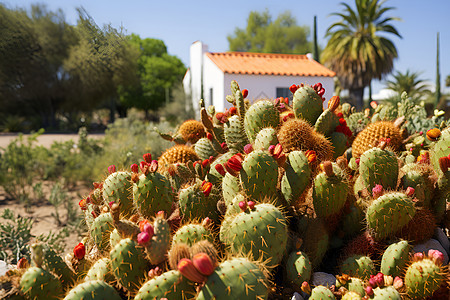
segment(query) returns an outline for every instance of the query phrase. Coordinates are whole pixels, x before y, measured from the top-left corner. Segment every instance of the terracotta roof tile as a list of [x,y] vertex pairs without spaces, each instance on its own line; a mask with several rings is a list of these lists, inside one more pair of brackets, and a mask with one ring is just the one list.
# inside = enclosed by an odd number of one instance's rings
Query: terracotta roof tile
[[301,76],[319,76],[332,77],[336,75],[335,73],[319,63],[313,60],[308,59],[306,55],[277,54],[261,53],[235,52],[231,52],[213,53],[209,52],[205,54],[225,73],[236,74],[274,75]]

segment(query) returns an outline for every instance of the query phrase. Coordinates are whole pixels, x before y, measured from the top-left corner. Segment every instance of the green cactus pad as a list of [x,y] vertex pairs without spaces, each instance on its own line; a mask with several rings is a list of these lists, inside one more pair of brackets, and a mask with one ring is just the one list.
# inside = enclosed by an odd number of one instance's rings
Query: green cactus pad
[[293,151],[288,154],[285,167],[285,172],[283,175],[281,183],[281,191],[286,201],[290,204],[296,201],[301,196],[308,186],[310,182],[311,174],[311,169],[308,162],[307,158],[302,151]]
[[213,299],[220,300],[238,299],[242,300],[267,299],[268,295],[267,280],[263,271],[254,263],[245,258],[234,258],[220,264],[212,274],[208,278],[205,284],[200,291],[196,299],[199,300]]
[[111,232],[114,228],[111,213],[110,212],[101,214],[96,218],[92,224],[90,233],[92,238],[97,246],[101,251],[110,251],[110,245],[109,240]]
[[347,150],[348,146],[348,140],[346,135],[340,132],[333,132],[332,134],[331,132],[330,140],[334,149],[333,152],[333,158],[335,159],[343,154]]
[[398,160],[396,156],[393,152],[375,147],[364,152],[360,157],[359,172],[363,182],[370,192],[378,184],[382,185],[384,189],[396,189],[399,171]]
[[269,127],[277,128],[279,125],[280,119],[278,110],[271,101],[267,100],[263,100],[256,102],[250,106],[245,115],[244,122],[244,128],[248,138],[252,144],[260,130],[264,128]]
[[434,292],[438,289],[445,280],[443,271],[432,259],[426,258],[412,263],[407,269],[404,280],[407,295],[414,299],[421,299],[432,296]]
[[228,119],[228,122],[224,124],[224,130],[225,140],[227,145],[229,149],[232,149],[236,151],[243,151],[245,145],[249,144],[249,141],[246,135],[243,124],[240,121],[238,116],[234,115]]
[[48,271],[58,275],[63,287],[65,287],[73,283],[76,279],[76,275],[69,267],[59,255],[51,248],[47,247],[44,252],[44,268]]
[[271,145],[275,145],[279,143],[277,135],[277,130],[274,128],[270,127],[268,128],[264,128],[259,131],[255,138],[254,144],[253,146],[255,150],[267,150],[270,146]]
[[322,114],[323,110],[323,102],[321,98],[311,86],[304,86],[297,89],[293,96],[293,108],[294,114],[296,118],[301,118],[307,121],[311,124],[315,124],[318,117]]
[[145,247],[147,258],[152,265],[157,265],[164,261],[170,246],[170,227],[166,219],[160,217],[156,217],[153,223],[154,234],[151,240],[150,244]]
[[246,156],[243,162],[241,171],[240,172],[240,179],[244,192],[252,199],[260,199],[264,197],[272,197],[275,195],[278,176],[278,165],[274,158],[267,153],[261,150],[255,150]]
[[392,286],[388,286],[383,288],[378,287],[373,290],[374,294],[372,300],[383,300],[387,299],[392,300],[401,300],[402,298],[399,292]]
[[333,164],[334,175],[329,177],[324,173],[319,173],[315,178],[313,184],[313,193],[312,193],[314,209],[318,217],[327,217],[339,213],[345,205],[347,199],[347,195],[349,191],[349,187],[345,179],[343,171],[335,164]]
[[254,259],[258,259],[262,256],[263,260],[270,260],[269,265],[275,265],[279,263],[283,257],[287,244],[287,237],[288,239],[286,218],[280,210],[271,204],[262,203],[255,206],[253,210],[249,210],[233,215],[226,216],[222,223],[220,231],[220,239],[225,245],[229,247],[230,252],[238,254],[242,252],[243,254],[251,253]]
[[322,300],[326,299],[329,300],[336,299],[331,290],[328,288],[324,286],[316,286],[312,291],[310,297],[307,299],[312,300]]
[[349,257],[343,261],[340,268],[340,272],[351,276],[363,279],[369,279],[370,275],[375,275],[375,267],[373,262],[371,258],[367,256],[359,255],[354,255]]
[[312,268],[310,260],[306,254],[299,251],[293,251],[289,256],[286,262],[286,266],[285,268],[287,275],[288,280],[299,286],[305,281],[309,281],[311,276]]
[[239,178],[236,177],[227,172],[223,178],[222,181],[222,190],[223,198],[227,206],[231,203],[234,198],[236,197],[240,190],[240,185]]
[[331,135],[339,124],[339,119],[334,112],[330,111],[329,109],[325,109],[317,119],[315,123],[315,130],[323,134],[327,137],[330,137]]
[[63,291],[61,282],[53,275],[47,271],[41,268],[35,267],[30,267],[22,276],[20,282],[20,286],[21,292],[27,296],[27,298],[35,300],[46,299],[59,299],[63,295]]
[[373,234],[376,239],[384,239],[394,234],[404,226],[407,225],[414,216],[416,211],[413,200],[405,194],[400,192],[392,192],[381,196],[374,200],[367,210],[366,215],[366,220],[369,228],[375,232]]
[[210,170],[206,177],[208,181],[214,184],[220,184],[222,181],[223,176],[219,173],[217,171],[214,167],[218,164],[222,164],[228,161],[228,159],[232,157],[237,152],[229,151],[217,157],[211,164]]
[[162,298],[166,298],[169,300],[184,300],[191,299],[195,294],[195,289],[194,285],[190,282],[176,270],[171,270],[166,272],[159,276],[153,278],[146,282],[139,290],[134,300],[158,300]]
[[111,267],[114,275],[119,283],[130,292],[135,292],[140,288],[139,284],[145,279],[147,268],[147,263],[143,249],[134,241],[128,238],[122,240],[110,251]]
[[151,218],[159,211],[165,211],[166,213],[170,213],[173,201],[172,190],[169,180],[165,176],[156,172],[154,173],[148,173],[147,175],[141,174],[138,182],[133,184],[133,194],[134,202],[140,214],[146,218]]
[[186,224],[178,229],[174,235],[172,243],[174,244],[181,243],[187,244],[188,246],[192,246],[193,244],[198,242],[202,240],[207,240],[211,242],[214,240],[211,230],[200,224]]
[[63,300],[120,300],[121,298],[117,291],[110,285],[100,280],[95,281],[90,281],[82,283],[73,288],[67,295]]
[[219,154],[213,146],[211,141],[209,139],[205,138],[201,138],[195,143],[194,148],[195,151],[198,157],[202,160],[209,159],[211,155],[212,156],[214,157]]
[[196,183],[184,189],[181,189],[179,193],[179,204],[180,210],[183,215],[183,219],[188,220],[203,219],[207,217],[216,222],[219,220],[219,215],[217,211],[217,202],[220,198],[220,192],[218,188],[213,185],[210,194],[207,196],[203,193],[202,188],[202,181],[197,181]]
[[442,130],[440,138],[436,142],[431,145],[430,150],[430,158],[433,166],[435,170],[438,174],[442,173],[439,166],[439,158],[450,155],[450,127],[449,127],[444,130]]
[[108,205],[111,201],[117,203],[121,204],[121,211],[126,215],[131,215],[133,212],[133,204],[131,192],[132,186],[131,177],[131,173],[126,171],[119,171],[111,174],[104,180],[103,187],[103,199],[105,204]]
[[84,279],[86,281],[92,281],[99,280],[104,281],[109,283],[113,283],[115,280],[114,276],[111,271],[110,260],[110,259],[106,257],[98,260],[92,265]]
[[410,247],[407,241],[401,241],[396,243],[391,244],[385,251],[382,257],[380,271],[385,275],[389,275],[393,277],[401,275],[409,259],[409,253]]

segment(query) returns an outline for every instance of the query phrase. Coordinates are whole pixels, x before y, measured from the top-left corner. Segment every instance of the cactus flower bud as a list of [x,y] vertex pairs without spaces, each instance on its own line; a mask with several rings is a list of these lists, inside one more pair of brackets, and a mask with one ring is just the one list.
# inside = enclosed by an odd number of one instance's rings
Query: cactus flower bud
[[435,263],[440,265],[443,264],[444,260],[444,256],[442,252],[439,251],[434,249],[430,249],[428,252],[428,257],[432,259]]
[[202,161],[202,167],[205,168],[209,166],[210,164],[210,163],[209,159],[206,159]]
[[208,217],[207,216],[204,220],[203,218],[202,225],[202,226],[207,227],[208,227],[212,224],[212,220]]
[[73,250],[74,254],[74,258],[75,257],[79,260],[83,259],[85,255],[86,249],[85,250],[85,245],[83,243],[79,243],[79,244],[75,246]]
[[340,97],[338,96],[333,96],[328,102],[328,109],[333,112],[339,107],[340,103]]
[[146,219],[145,219],[139,222],[139,228],[141,232],[142,232],[146,231],[144,230],[144,226],[147,224],[150,224],[150,221]]
[[148,163],[144,162],[146,161],[141,161],[139,165],[140,168],[143,173],[145,173],[145,171],[148,167]]
[[237,110],[236,107],[232,106],[228,111],[228,113],[229,117],[230,117],[237,114]]
[[372,296],[374,292],[373,293],[373,288],[371,286],[367,286],[365,289],[365,291],[368,296]]
[[251,153],[253,151],[253,147],[252,144],[248,144],[244,146],[244,152],[247,154]]
[[20,269],[24,269],[28,268],[29,264],[27,259],[24,257],[20,259],[17,263],[17,268]]
[[321,164],[320,165],[321,169],[324,171],[327,177],[331,177],[335,176],[333,169],[333,167],[331,161],[325,161]]
[[136,164],[132,164],[130,167],[131,171],[134,173],[138,173],[139,171],[139,166],[135,163]]
[[289,89],[291,92],[292,93],[294,94],[299,87],[299,86],[294,84],[290,86]]
[[215,116],[218,121],[223,124],[228,122],[228,118],[227,115],[221,112],[220,112],[215,115]]
[[114,165],[110,165],[108,168],[108,173],[111,174],[116,172],[116,166]]
[[236,154],[237,155],[234,155],[225,163],[224,164],[225,169],[232,175],[236,177],[237,177],[239,172],[242,168],[242,162],[243,160],[241,156]]
[[393,281],[393,286],[395,289],[399,289],[403,287],[403,280],[398,276],[396,276]]
[[206,135],[207,139],[211,141],[213,140],[213,135],[212,134],[208,132]]
[[137,240],[140,245],[145,245],[150,239],[150,237],[148,233],[146,232],[140,232],[137,236]]
[[308,282],[306,281],[304,281],[301,285],[301,290],[305,293],[309,295],[311,294],[311,288]]
[[247,98],[248,94],[248,90],[247,89],[243,89],[242,92],[243,98]]
[[228,147],[226,143],[224,141],[222,144],[221,142],[221,147],[224,152],[227,152],[228,151]]
[[375,199],[382,195],[383,191],[383,186],[378,184],[372,189],[372,195],[374,199]]
[[428,130],[426,134],[428,140],[432,141],[436,141],[440,136],[441,135],[441,131],[437,128],[433,128],[429,130]]
[[424,254],[422,252],[421,252],[414,253],[414,257],[413,255],[414,260],[420,260],[424,258]]
[[392,276],[388,275],[384,275],[384,284],[385,286],[389,286],[393,284],[394,278]]
[[414,195],[415,191],[415,189],[411,187],[408,187],[406,190],[406,195],[409,195],[407,196],[412,197]]
[[253,210],[255,206],[256,203],[255,202],[250,200],[250,201],[247,202],[247,204],[250,210]]
[[246,211],[247,207],[247,203],[244,201],[240,201],[238,205],[239,205],[239,207],[242,211]]
[[[162,274],[162,269],[158,268],[160,267],[156,267],[148,271],[148,275],[149,279],[151,279]],[[161,300],[163,299],[162,297]]]
[[158,169],[158,162],[157,160],[153,160],[149,165],[149,170],[151,173],[155,173]]
[[143,227],[143,231],[141,232],[145,232],[149,235],[149,239],[151,239],[153,237],[154,233],[154,228],[152,224],[150,223],[145,223]]
[[143,156],[144,161],[148,163],[151,163],[152,161],[152,155],[149,153],[145,153]]
[[207,197],[211,193],[212,187],[213,186],[211,182],[206,182],[203,186],[202,184],[202,188],[203,194]]
[[314,150],[307,150],[305,153],[306,156],[308,160],[308,163],[313,163],[315,162],[317,158],[316,153]]
[[187,258],[182,258],[178,263],[177,267],[180,273],[185,277],[190,280],[194,282],[201,283],[205,281],[206,277],[198,271],[191,260]]
[[439,158],[439,164],[440,168],[443,173],[446,173],[450,167],[450,158],[445,156]]
[[210,275],[214,272],[215,268],[215,267],[212,260],[207,253],[198,253],[193,256],[192,261],[196,269],[202,274],[206,276]]
[[223,165],[221,164],[216,164],[215,167],[216,170],[220,175],[225,176],[226,172]]
[[87,206],[86,199],[82,199],[78,202],[80,203],[78,204],[81,209],[82,210],[86,210],[87,208]]

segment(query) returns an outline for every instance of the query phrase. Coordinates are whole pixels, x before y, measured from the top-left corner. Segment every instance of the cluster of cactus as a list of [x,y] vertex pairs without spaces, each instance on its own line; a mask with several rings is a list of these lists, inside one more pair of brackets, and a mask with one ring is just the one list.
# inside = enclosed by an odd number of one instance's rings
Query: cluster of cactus
[[232,81],[230,94],[226,99],[233,107],[221,113],[201,102],[201,121],[190,120],[182,124],[174,135],[160,133],[161,137],[176,142],[155,161],[150,154],[143,154],[143,160],[122,171],[111,165],[103,182],[94,183],[93,191],[80,202],[88,229],[86,237],[63,260],[50,248],[34,244],[32,266],[21,260],[17,270],[12,270],[1,280],[15,283],[10,299],[274,299],[402,299],[449,299],[448,250],[450,183],[450,131],[440,124],[423,133],[407,132],[418,109],[404,97],[395,114],[380,106],[358,113],[349,104],[341,104],[339,97],[331,97],[324,108],[323,85],[292,85],[293,102],[283,98],[261,100],[251,104],[247,99],[248,92]]

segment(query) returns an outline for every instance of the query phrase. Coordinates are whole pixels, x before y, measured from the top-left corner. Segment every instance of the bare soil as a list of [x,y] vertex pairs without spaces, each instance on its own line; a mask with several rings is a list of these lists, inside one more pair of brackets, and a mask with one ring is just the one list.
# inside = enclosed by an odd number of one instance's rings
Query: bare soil
[[[37,144],[46,147],[50,147],[53,142],[63,142],[73,140],[76,144],[79,138],[78,134],[43,134],[37,137]],[[18,137],[18,134],[0,134],[0,148],[5,148],[12,141]],[[89,134],[88,137],[91,138],[97,138],[99,139],[104,137],[104,134]],[[25,139],[31,135],[27,134],[23,134]]]

